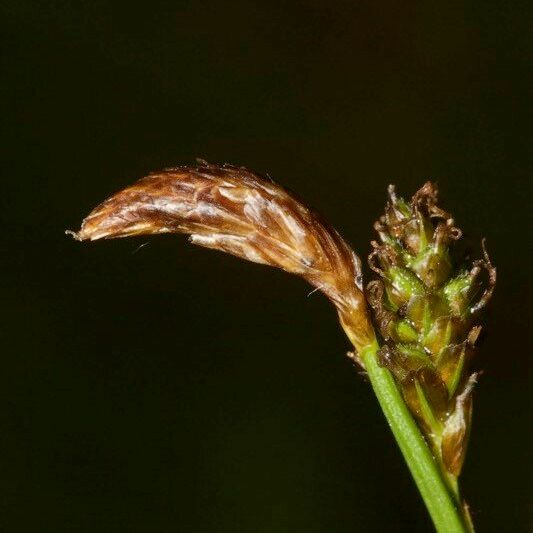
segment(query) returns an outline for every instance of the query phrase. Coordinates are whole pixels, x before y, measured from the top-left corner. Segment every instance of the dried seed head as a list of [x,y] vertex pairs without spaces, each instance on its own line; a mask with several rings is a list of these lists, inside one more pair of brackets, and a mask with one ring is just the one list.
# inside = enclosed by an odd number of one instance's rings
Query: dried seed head
[[327,295],[337,308],[342,324],[358,350],[371,343],[374,337],[362,291],[361,262],[353,251],[337,232],[310,209],[277,184],[263,179],[246,169],[227,165],[219,166],[202,162],[198,166],[173,168],[153,173],[114,195],[95,208],[85,219],[79,232],[71,234],[79,240],[92,240],[162,233],[188,233],[192,242],[198,245],[223,251],[254,262],[270,265],[300,276]]

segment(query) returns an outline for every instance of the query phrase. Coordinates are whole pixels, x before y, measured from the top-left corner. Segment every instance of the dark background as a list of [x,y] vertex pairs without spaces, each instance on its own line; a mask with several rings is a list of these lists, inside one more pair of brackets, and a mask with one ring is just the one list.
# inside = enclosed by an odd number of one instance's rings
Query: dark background
[[183,236],[79,244],[63,235],[64,228],[76,229],[90,208],[113,192],[154,169],[192,162],[195,157],[244,165],[269,175],[296,191],[331,221],[363,257],[368,254],[373,222],[383,209],[386,185],[392,181],[408,196],[429,177],[439,182],[443,201],[473,244],[484,234],[500,277],[478,361],[485,372],[476,393],[474,427],[462,484],[480,532],[531,531],[531,352],[529,306],[530,173],[525,160],[530,124],[526,124],[530,24],[520,2],[249,2],[44,2],[16,0],[3,1],[2,108],[3,226],[0,523],[2,531],[282,532],[431,531],[431,525],[369,387],[343,354],[349,346],[326,299],[286,274],[188,245]]

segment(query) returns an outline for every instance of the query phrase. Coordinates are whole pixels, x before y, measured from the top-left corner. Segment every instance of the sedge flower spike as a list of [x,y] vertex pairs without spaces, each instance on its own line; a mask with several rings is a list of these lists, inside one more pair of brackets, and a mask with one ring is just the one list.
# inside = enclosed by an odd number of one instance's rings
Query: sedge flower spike
[[[370,283],[367,288],[368,299],[385,343],[378,354],[381,364],[391,371],[400,387],[406,402],[423,430],[446,474],[453,482],[459,475],[464,461],[472,413],[472,392],[477,375],[468,371],[475,345],[481,329],[477,323],[480,312],[491,297],[496,281],[496,270],[491,263],[483,243],[483,259],[475,261],[470,268],[455,269],[450,248],[462,235],[450,215],[437,206],[437,187],[428,181],[413,197],[409,204],[397,196],[393,186],[389,186],[389,200],[384,214],[375,225],[381,242],[372,242],[374,249],[369,258],[370,267],[382,278]],[[485,288],[480,280],[482,270],[486,271]]]
[[[351,357],[365,369],[381,407],[439,533],[462,533],[474,531],[468,509],[460,496],[457,481],[464,460],[472,413],[472,393],[477,375],[468,370],[480,329],[478,316],[491,297],[496,281],[496,272],[483,245],[484,258],[474,262],[470,268],[456,269],[449,248],[462,235],[450,215],[437,206],[437,188],[428,181],[407,204],[390,185],[385,215],[375,224],[381,243],[374,242],[368,264],[381,277],[363,288],[360,259],[334,228],[292,194],[269,179],[264,179],[242,167],[210,164],[200,160],[197,166],[184,166],[155,172],[108,198],[85,218],[78,233],[66,231],[80,241],[116,238],[149,234],[186,233],[194,244],[222,251],[253,262],[269,265],[300,276],[327,296],[336,308],[342,327],[357,351]],[[379,347],[368,307],[383,341]],[[482,270],[487,273],[484,289],[480,281]]]
[[200,161],[198,166],[176,167],[153,173],[114,195],[95,208],[85,219],[79,232],[70,232],[77,240],[93,240],[152,234],[175,233],[187,233],[194,244],[226,252],[253,262],[270,265],[300,276],[326,295],[337,308],[341,324],[358,350],[373,343],[374,333],[369,317],[362,284],[361,261],[340,235],[317,214],[272,180],[264,179],[244,168],[227,165],[220,166]]

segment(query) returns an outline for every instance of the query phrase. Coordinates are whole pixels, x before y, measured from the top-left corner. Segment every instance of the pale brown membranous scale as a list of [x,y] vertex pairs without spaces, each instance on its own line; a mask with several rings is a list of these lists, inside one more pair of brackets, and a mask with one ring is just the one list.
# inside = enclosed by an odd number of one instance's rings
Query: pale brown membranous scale
[[79,232],[68,232],[79,240],[94,240],[163,233],[187,233],[194,244],[226,252],[253,262],[270,265],[300,276],[328,296],[337,308],[341,323],[355,346],[360,350],[374,341],[374,333],[368,314],[362,286],[361,261],[337,232],[316,213],[283,188],[272,181],[264,179],[244,168],[227,165],[215,165],[200,161],[198,166],[184,166],[153,173],[110,197],[92,211],[84,220]]

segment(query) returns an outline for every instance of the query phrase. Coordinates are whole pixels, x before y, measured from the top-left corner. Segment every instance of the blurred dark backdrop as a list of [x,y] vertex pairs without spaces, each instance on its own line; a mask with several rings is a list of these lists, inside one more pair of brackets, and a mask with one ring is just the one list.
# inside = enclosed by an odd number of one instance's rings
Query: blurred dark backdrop
[[5,531],[280,532],[431,531],[430,522],[368,386],[343,354],[349,348],[330,305],[301,281],[279,272],[187,245],[185,237],[164,237],[81,245],[62,235],[65,228],[75,229],[95,203],[153,169],[192,162],[197,155],[215,162],[232,162],[266,173],[299,193],[335,224],[363,257],[368,254],[373,222],[383,208],[386,185],[392,181],[408,196],[429,177],[439,182],[443,201],[473,244],[485,234],[500,278],[479,360],[485,372],[476,394],[474,430],[462,483],[480,531],[531,531],[531,371],[529,270],[530,174],[525,165],[528,140],[526,64],[531,61],[525,2],[315,2],[92,2],[5,0],[2,4],[3,225],[0,528]]

